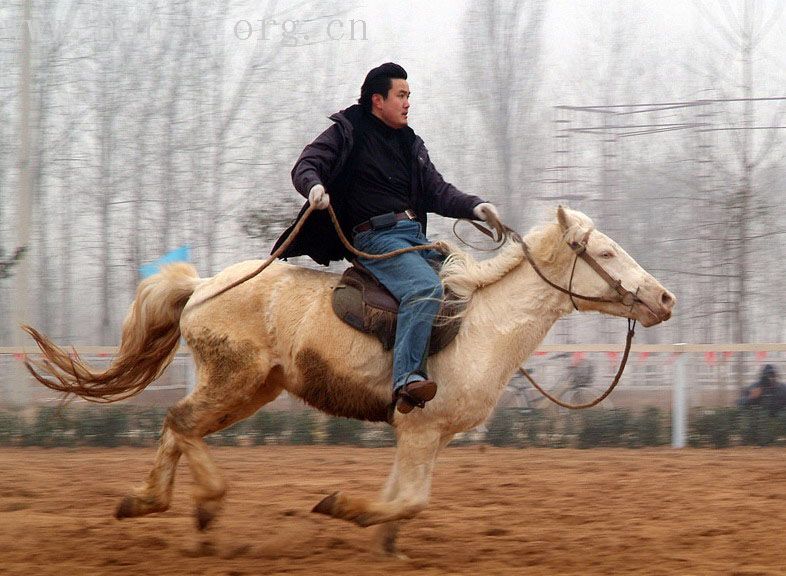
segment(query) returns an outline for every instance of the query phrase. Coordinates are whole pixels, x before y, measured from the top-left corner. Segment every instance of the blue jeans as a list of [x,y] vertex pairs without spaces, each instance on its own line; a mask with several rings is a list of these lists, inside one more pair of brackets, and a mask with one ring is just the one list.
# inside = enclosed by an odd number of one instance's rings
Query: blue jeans
[[[433,250],[409,252],[389,259],[373,260],[360,258],[360,263],[370,271],[399,301],[396,334],[393,352],[393,386],[394,390],[412,381],[426,378],[425,368],[432,325],[440,307],[443,294],[441,281],[429,261],[439,263],[444,259],[441,254]],[[401,248],[429,243],[418,222],[405,220],[386,230],[370,230],[354,236],[354,246],[365,253],[380,254]]]

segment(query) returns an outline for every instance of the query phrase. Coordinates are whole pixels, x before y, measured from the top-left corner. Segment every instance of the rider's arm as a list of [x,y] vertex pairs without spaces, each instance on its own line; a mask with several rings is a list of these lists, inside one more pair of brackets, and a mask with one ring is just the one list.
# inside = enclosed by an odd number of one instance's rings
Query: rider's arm
[[418,166],[420,170],[426,202],[426,210],[446,217],[470,219],[477,219],[472,209],[485,201],[477,196],[464,193],[451,184],[445,181],[430,159],[426,147],[422,146],[418,154]]
[[332,180],[337,171],[343,143],[343,139],[338,124],[333,124],[304,149],[294,166],[291,173],[292,181],[295,188],[303,197],[308,198],[310,190],[319,183],[327,187],[326,183]]

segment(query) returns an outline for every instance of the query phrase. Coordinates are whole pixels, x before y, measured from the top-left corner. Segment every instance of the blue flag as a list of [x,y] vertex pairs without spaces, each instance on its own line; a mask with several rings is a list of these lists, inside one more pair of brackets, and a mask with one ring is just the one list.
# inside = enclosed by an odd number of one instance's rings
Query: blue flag
[[146,278],[155,274],[159,271],[162,265],[177,262],[190,262],[190,246],[184,245],[173,250],[153,261],[149,263],[142,265],[139,270],[142,278]]

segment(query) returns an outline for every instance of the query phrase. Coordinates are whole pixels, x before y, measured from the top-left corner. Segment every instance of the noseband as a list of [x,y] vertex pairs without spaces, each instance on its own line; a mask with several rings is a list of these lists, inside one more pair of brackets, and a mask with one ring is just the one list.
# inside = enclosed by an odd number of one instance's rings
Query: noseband
[[[638,297],[636,293],[624,288],[620,279],[616,279],[607,272],[587,251],[587,242],[593,229],[589,229],[580,240],[568,243],[575,255],[567,290],[548,279],[539,268],[533,258],[528,247],[521,237],[515,232],[510,233],[511,238],[522,246],[525,257],[539,277],[555,289],[568,295],[575,309],[579,310],[574,298],[588,301],[608,303],[621,303],[631,309],[636,302],[644,304]],[[576,265],[579,258],[589,265],[617,294],[619,298],[611,299],[595,296],[586,296],[573,291],[572,286]]]

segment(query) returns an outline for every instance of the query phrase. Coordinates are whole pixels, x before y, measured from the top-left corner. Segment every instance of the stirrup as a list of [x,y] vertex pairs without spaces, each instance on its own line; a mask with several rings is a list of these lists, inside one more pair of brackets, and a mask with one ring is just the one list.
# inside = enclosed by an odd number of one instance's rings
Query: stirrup
[[393,402],[397,410],[405,415],[410,412],[415,408],[424,408],[426,403],[436,395],[437,387],[436,383],[431,380],[421,380],[408,383],[395,390],[393,396]]

